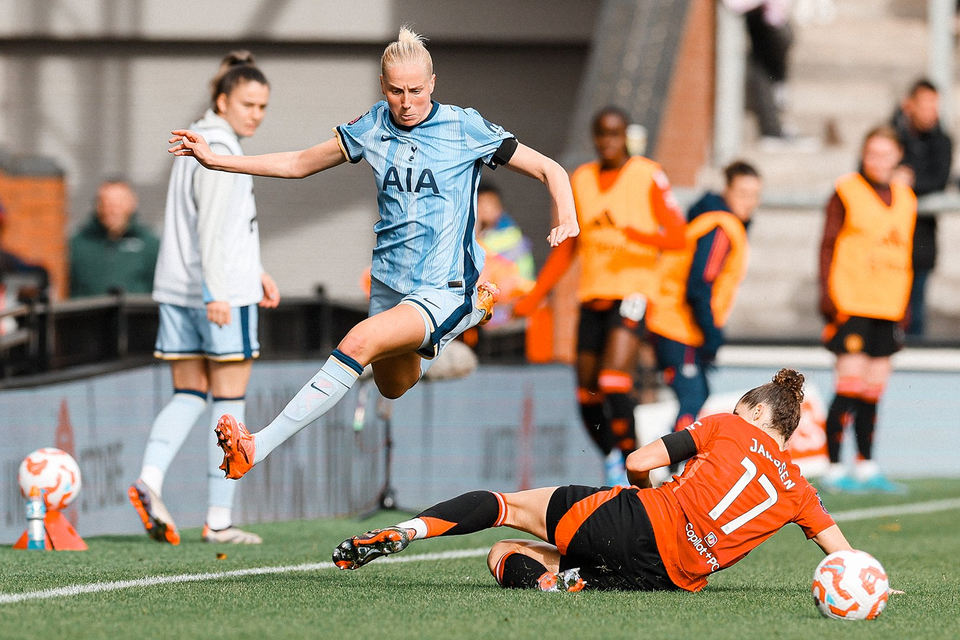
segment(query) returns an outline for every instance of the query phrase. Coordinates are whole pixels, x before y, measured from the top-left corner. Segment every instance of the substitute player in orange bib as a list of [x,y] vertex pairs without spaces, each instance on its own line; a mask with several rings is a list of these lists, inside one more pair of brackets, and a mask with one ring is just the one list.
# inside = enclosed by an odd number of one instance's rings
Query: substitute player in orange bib
[[584,426],[606,459],[606,482],[611,485],[624,483],[623,457],[636,447],[634,418],[633,373],[637,365],[638,352],[646,333],[644,318],[647,302],[657,286],[656,263],[661,249],[683,249],[685,223],[666,176],[658,164],[644,157],[630,157],[626,143],[627,114],[612,106],[599,111],[593,121],[594,143],[599,159],[579,167],[571,178],[581,235],[552,251],[530,294],[515,304],[514,315],[529,316],[578,256],[581,264],[578,294],[581,303],[577,345],[577,397]]
[[761,179],[755,168],[744,161],[735,161],[724,169],[726,184],[722,193],[707,193],[690,208],[684,249],[677,251],[664,251],[659,264],[659,290],[647,313],[647,326],[652,335],[659,365],[666,381],[676,394],[680,405],[674,429],[679,432],[694,421],[710,395],[707,373],[724,341],[723,331],[735,300],[738,288],[746,273],[749,252],[747,226],[760,202]]
[[[917,212],[917,201],[911,187],[891,180],[902,157],[902,147],[894,128],[883,126],[871,130],[863,140],[861,171],[841,177],[836,184],[836,191],[828,202],[820,255],[821,312],[828,323],[823,336],[826,348],[836,354],[836,395],[830,407],[826,423],[830,468],[822,483],[827,490],[900,492],[901,488],[882,475],[872,456],[877,407],[892,372],[891,355],[902,348],[902,329],[898,324],[904,319],[912,284],[912,241]],[[858,452],[854,473],[849,476],[839,459],[844,427],[853,422]]]
[[555,591],[577,591],[583,588],[629,590],[702,590],[712,573],[732,566],[786,524],[794,522],[827,554],[851,547],[785,449],[787,441],[799,423],[803,376],[795,371],[782,368],[771,381],[744,394],[731,414],[713,415],[638,449],[627,458],[627,469],[634,484],[643,480],[651,469],[689,459],[683,474],[657,488],[561,486],[504,494],[486,491],[471,492],[431,507],[412,520],[346,540],[334,550],[333,560],[341,569],[355,569],[380,556],[403,550],[412,540],[445,535],[460,535],[502,525],[532,534],[541,540],[506,540],[496,543],[488,555],[488,565],[500,586]]

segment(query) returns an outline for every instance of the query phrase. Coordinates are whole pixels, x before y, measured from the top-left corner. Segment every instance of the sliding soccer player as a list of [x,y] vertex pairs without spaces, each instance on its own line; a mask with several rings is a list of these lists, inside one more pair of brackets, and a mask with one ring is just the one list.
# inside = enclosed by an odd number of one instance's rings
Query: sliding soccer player
[[638,449],[627,458],[628,475],[636,485],[652,469],[689,459],[682,475],[658,488],[561,486],[504,494],[486,491],[471,492],[429,508],[414,519],[348,539],[333,551],[334,564],[343,569],[355,569],[378,557],[401,551],[413,540],[446,535],[462,535],[497,526],[507,526],[537,536],[541,541],[517,539],[497,542],[488,555],[488,566],[500,586],[550,591],[609,590],[702,590],[711,574],[733,565],[788,523],[794,522],[827,553],[851,548],[837,525],[824,509],[814,488],[804,479],[786,451],[786,442],[799,424],[803,375],[784,368],[771,381],[744,394],[732,414],[713,415]]

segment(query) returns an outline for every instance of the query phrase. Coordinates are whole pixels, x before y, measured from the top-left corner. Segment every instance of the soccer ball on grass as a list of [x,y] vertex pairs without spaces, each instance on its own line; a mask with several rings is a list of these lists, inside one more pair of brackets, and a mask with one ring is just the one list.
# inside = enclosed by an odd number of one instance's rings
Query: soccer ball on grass
[[32,488],[36,487],[43,493],[47,510],[61,510],[68,506],[77,496],[81,487],[81,476],[79,468],[74,458],[62,450],[54,448],[41,448],[29,454],[21,463],[18,474],[18,481],[22,495],[28,498]]
[[827,555],[816,568],[813,579],[812,591],[815,603],[820,613],[825,617],[844,620],[871,620],[877,618],[886,606],[889,592],[889,582],[887,574],[880,563],[868,553],[857,550],[843,550]]

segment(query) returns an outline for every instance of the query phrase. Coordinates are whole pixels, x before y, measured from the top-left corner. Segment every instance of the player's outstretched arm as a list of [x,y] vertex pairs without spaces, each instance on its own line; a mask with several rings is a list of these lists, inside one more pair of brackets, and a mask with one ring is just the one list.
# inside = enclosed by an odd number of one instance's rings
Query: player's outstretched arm
[[221,155],[213,152],[201,134],[187,130],[174,130],[168,142],[173,145],[167,152],[180,156],[193,156],[206,168],[215,170],[261,176],[284,178],[302,178],[336,166],[346,161],[338,142],[335,138],[306,149],[298,151],[273,153],[252,156],[230,155]]
[[650,487],[649,474],[650,470],[670,464],[670,457],[667,448],[662,439],[656,440],[634,451],[627,456],[625,463],[628,479],[632,485],[643,487]]
[[516,150],[505,166],[518,173],[537,179],[547,186],[557,215],[558,225],[552,229],[548,237],[549,244],[555,247],[568,238],[576,237],[579,233],[579,229],[572,190],[567,172],[556,162],[524,144],[519,144]]
[[839,528],[835,523],[812,538],[812,539],[823,551],[827,555],[836,551],[853,549]]

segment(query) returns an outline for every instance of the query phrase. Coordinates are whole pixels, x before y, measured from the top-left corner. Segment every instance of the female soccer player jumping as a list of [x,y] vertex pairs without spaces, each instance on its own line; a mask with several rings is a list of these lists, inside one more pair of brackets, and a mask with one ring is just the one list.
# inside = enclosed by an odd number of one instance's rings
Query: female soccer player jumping
[[373,363],[374,380],[383,396],[396,399],[414,385],[447,343],[465,330],[479,323],[489,310],[478,300],[477,283],[484,256],[475,239],[476,193],[483,167],[503,165],[517,172],[542,181],[548,188],[560,223],[547,236],[552,247],[579,233],[569,179],[560,164],[521,144],[503,128],[485,120],[476,111],[431,101],[436,79],[431,58],[420,36],[402,27],[398,41],[389,45],[382,56],[380,83],[384,99],[359,118],[335,128],[335,138],[305,150],[252,156],[223,156],[212,153],[201,135],[185,130],[173,131],[171,154],[192,155],[207,168],[264,176],[299,178],[364,158],[372,167],[377,186],[380,220],[375,227],[377,241],[373,253],[369,318],[352,328],[317,374],[300,391],[272,423],[254,435],[229,415],[223,415],[216,429],[224,455],[223,469],[229,478],[239,478],[284,441],[325,413],[342,398],[368,364]]
[[828,554],[851,546],[823,507],[814,488],[803,477],[784,449],[800,418],[803,375],[784,368],[770,382],[745,393],[732,413],[710,416],[632,452],[625,462],[632,482],[643,480],[651,469],[690,458],[682,475],[658,488],[561,486],[504,494],[478,490],[431,507],[412,520],[346,540],[333,551],[334,564],[343,569],[355,569],[380,556],[403,550],[411,540],[446,535],[461,535],[503,525],[537,536],[543,541],[507,540],[496,543],[488,555],[488,567],[502,587],[578,592],[581,588],[631,590],[701,590],[712,573],[733,565],[786,524],[794,521]]

